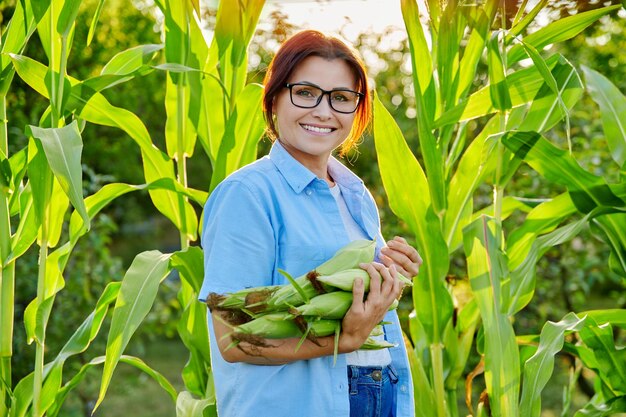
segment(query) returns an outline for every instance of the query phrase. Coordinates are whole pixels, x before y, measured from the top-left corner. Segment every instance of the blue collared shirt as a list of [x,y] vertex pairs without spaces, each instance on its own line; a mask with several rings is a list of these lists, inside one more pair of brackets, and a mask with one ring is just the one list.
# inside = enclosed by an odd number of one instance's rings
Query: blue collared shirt
[[[287,283],[278,270],[283,269],[295,277],[306,273],[332,257],[337,250],[350,242],[336,203],[325,180],[319,178],[296,160],[276,140],[270,154],[235,172],[216,187],[205,206],[202,239],[205,273],[204,281],[199,298],[204,301],[210,292],[227,293],[244,288]],[[294,362],[286,365],[266,366],[225,362],[219,352],[209,318],[213,369],[219,417],[288,417],[349,416],[349,397],[345,355],[339,355],[334,366],[332,356]],[[361,180],[332,156],[327,169],[341,190],[351,215],[369,238],[377,240],[377,255],[384,242],[380,230],[378,212],[373,199]],[[397,417],[414,417],[413,391],[409,367],[397,314],[393,311],[387,314],[385,320],[393,323],[385,326],[386,338],[398,347],[390,349],[392,362],[399,374],[397,410]]]

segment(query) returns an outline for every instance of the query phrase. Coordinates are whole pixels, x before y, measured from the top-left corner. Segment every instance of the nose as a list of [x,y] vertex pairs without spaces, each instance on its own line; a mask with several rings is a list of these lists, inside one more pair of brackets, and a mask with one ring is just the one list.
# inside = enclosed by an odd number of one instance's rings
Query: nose
[[330,93],[324,93],[322,98],[320,102],[313,110],[313,115],[318,117],[321,119],[327,119],[333,116],[333,110],[330,105]]

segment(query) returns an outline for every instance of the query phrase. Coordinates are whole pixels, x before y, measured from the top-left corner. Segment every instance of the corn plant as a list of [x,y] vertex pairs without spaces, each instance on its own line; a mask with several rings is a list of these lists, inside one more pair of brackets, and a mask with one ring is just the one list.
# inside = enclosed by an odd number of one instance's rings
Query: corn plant
[[[165,45],[140,45],[116,54],[97,76],[81,81],[67,73],[75,22],[82,0],[45,2],[29,0],[17,2],[13,17],[2,35],[1,71],[2,121],[0,148],[2,179],[2,230],[0,258],[2,262],[2,284],[0,347],[0,415],[16,416],[57,416],[68,394],[84,379],[89,368],[104,366],[98,406],[104,398],[116,365],[121,361],[136,367],[154,378],[176,403],[177,415],[189,415],[197,410],[215,413],[210,373],[206,309],[196,301],[203,275],[200,249],[188,245],[197,239],[198,219],[193,203],[201,207],[209,193],[187,187],[186,158],[192,157],[197,137],[213,165],[213,186],[236,168],[256,158],[256,145],[264,129],[260,108],[260,85],[246,85],[246,49],[264,1],[221,2],[213,44],[207,45],[200,26],[198,1],[157,2],[165,16]],[[180,230],[181,251],[167,254],[152,250],[138,254],[120,282],[110,283],[89,315],[53,360],[45,360],[46,325],[56,295],[63,287],[63,272],[77,240],[89,230],[89,222],[109,203],[131,191],[147,190],[154,206]],[[182,374],[188,391],[177,393],[169,381],[138,358],[122,355],[128,343],[151,308],[162,280],[175,268],[183,279],[179,297],[184,308],[178,327],[182,339],[190,351],[190,359]],[[82,129],[87,122],[121,129],[140,147],[146,184],[110,183],[84,199],[81,174]],[[156,148],[144,123],[134,113],[109,103],[101,91],[155,71],[168,71],[166,107],[167,111],[166,152]],[[40,249],[38,291],[25,314],[26,335],[38,346],[32,374],[19,381],[11,381],[11,372],[15,263],[36,241]],[[29,145],[15,154],[8,155],[6,95],[15,74],[50,103],[38,126],[28,126]],[[87,351],[111,309],[112,319],[105,357],[95,357],[76,374],[64,381],[62,368],[69,357]],[[37,31],[49,61],[47,65],[21,54],[31,35]],[[91,42],[104,1],[98,3],[87,38]],[[67,223],[63,223],[70,204],[74,209]],[[231,19],[243,19],[233,26]],[[157,62],[163,52],[164,63]],[[67,237],[61,233],[65,224]],[[213,188],[207,179],[207,190]],[[18,226],[12,231],[12,220]]]
[[[601,105],[606,137],[616,162],[624,171],[624,98],[610,82],[592,70],[585,69],[586,86],[579,71],[562,55],[539,52],[547,45],[565,41],[621,6],[609,6],[561,19],[528,34],[528,28],[548,2],[541,1],[531,7],[524,0],[510,23],[506,18],[505,3],[491,0],[476,3],[427,1],[428,23],[422,25],[416,0],[400,1],[411,50],[419,148],[411,150],[393,119],[377,98],[374,107],[374,135],[381,175],[391,209],[411,227],[424,262],[413,288],[414,311],[410,320],[410,355],[418,416],[458,416],[456,392],[471,350],[474,346],[484,359],[468,376],[467,385],[470,389],[473,376],[484,371],[486,396],[482,396],[476,409],[469,390],[465,396],[472,415],[515,416],[540,416],[540,394],[551,373],[553,357],[564,345],[564,335],[575,332],[582,341],[581,347],[565,344],[565,348],[597,373],[602,386],[591,403],[576,415],[605,415],[624,410],[626,378],[609,367],[624,369],[624,353],[613,343],[611,325],[623,327],[625,311],[617,310],[571,313],[558,323],[546,323],[540,338],[529,341],[534,356],[522,363],[520,349],[523,337],[516,335],[510,319],[532,301],[536,279],[535,268],[538,260],[547,250],[576,236],[582,228],[594,223],[604,233],[613,250],[609,263],[614,271],[626,277],[623,214],[626,204],[624,183],[612,184],[581,169],[570,151],[560,149],[543,135],[561,121],[569,132],[569,110],[587,90]],[[540,205],[504,194],[523,162],[528,164],[548,180],[567,186],[567,193],[547,197]],[[470,285],[450,285],[446,281],[452,256],[464,256]],[[482,184],[490,184],[493,190],[491,206],[475,211],[474,200]],[[515,230],[505,230],[502,222],[514,212],[525,213],[525,222]],[[475,135],[470,128],[473,124],[480,128]]]

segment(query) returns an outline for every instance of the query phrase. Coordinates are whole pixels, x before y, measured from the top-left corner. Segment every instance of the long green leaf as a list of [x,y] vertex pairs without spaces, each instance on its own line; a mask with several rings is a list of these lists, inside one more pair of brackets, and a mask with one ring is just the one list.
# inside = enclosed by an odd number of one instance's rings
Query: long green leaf
[[[586,326],[578,333],[582,340],[587,346],[593,350],[598,364],[599,376],[609,389],[614,396],[622,396],[626,395],[626,350],[615,345],[614,335],[610,323],[600,325],[595,324]],[[593,318],[588,320],[593,322]]]
[[[49,411],[48,417],[56,417],[60,411],[61,407],[69,393],[84,380],[89,370],[94,367],[105,363],[105,357],[101,356],[93,359],[82,367],[79,372],[60,389],[56,397],[52,407]],[[157,371],[151,368],[140,359],[132,356],[122,355],[120,358],[120,362],[128,364],[140,370],[155,380],[167,393],[174,402],[177,395],[176,390],[167,379],[167,378]]]
[[488,47],[489,91],[492,105],[495,109],[500,111],[509,110],[512,106],[506,75],[506,69],[504,65],[500,48],[500,39],[503,32],[494,32],[491,37],[488,43]]
[[[398,126],[379,100],[375,98],[374,111],[374,131],[375,143],[382,180],[391,208],[397,216],[404,220],[415,234],[424,263],[420,271],[418,282],[413,288],[414,297],[419,298],[420,302],[415,305],[420,307],[420,319],[428,329],[429,337],[436,340],[443,331],[452,312],[451,299],[444,286],[443,282],[448,266],[447,248],[439,226],[439,220],[432,211],[429,195],[426,191],[428,186],[425,174],[406,143]],[[400,165],[403,169],[399,170]]]
[[502,138],[502,142],[521,159],[522,159],[547,179],[568,187],[572,200],[579,211],[583,213],[587,213],[597,206],[620,207],[626,206],[626,201],[616,196],[603,178],[594,175],[582,169],[574,159],[566,152],[551,144],[537,132],[509,132]]
[[474,19],[474,23],[470,25],[472,31],[468,40],[460,62],[459,79],[459,85],[455,104],[460,99],[465,97],[470,89],[476,75],[476,69],[488,40],[490,25],[494,18],[497,10],[498,1],[494,0],[488,0],[484,7],[478,6],[464,6],[474,8],[477,15]]
[[551,72],[541,57],[537,54],[534,58],[538,64],[535,65],[538,69],[541,76],[545,82],[532,102],[524,121],[518,125],[518,130],[532,130],[540,132],[544,132],[553,127],[556,123],[565,118],[567,123],[567,129],[569,132],[569,121],[568,110],[574,107],[581,97],[583,93],[583,86],[578,73],[574,67],[569,64],[558,66]]
[[412,70],[414,85],[423,97],[424,106],[423,111],[427,114],[426,119],[432,122],[438,111],[437,106],[435,81],[433,77],[433,65],[432,60],[426,39],[420,20],[420,12],[416,0],[401,0],[401,7],[403,18],[407,32],[411,54]]
[[544,325],[541,332],[539,345],[534,355],[525,362],[523,378],[524,382],[520,404],[520,417],[539,417],[541,413],[541,394],[545,386],[553,373],[554,365],[554,356],[562,349],[564,341],[564,337],[567,332],[577,331],[581,329],[585,322],[585,318],[579,318],[575,313],[568,313],[559,323],[549,322]]
[[155,54],[163,48],[163,45],[159,44],[148,44],[144,45],[139,45],[120,52],[113,56],[113,58],[107,62],[101,71],[101,75],[127,75],[132,74],[139,70],[146,65],[149,65],[153,61]]
[[599,105],[605,137],[613,158],[621,168],[626,167],[626,98],[616,86],[603,75],[586,66],[582,66],[587,87],[594,101]]
[[[524,41],[539,50],[548,45],[561,42],[570,39],[578,34],[603,16],[616,10],[622,6],[614,5],[581,13],[561,19],[548,25],[525,37]],[[519,45],[515,45],[508,51],[507,61],[511,64],[525,58],[523,46]]]
[[215,167],[211,179],[211,191],[215,188],[224,178],[242,166],[253,161],[256,157],[257,144],[263,134],[264,128],[263,116],[261,111],[262,87],[257,84],[248,84],[239,96],[235,110],[228,121],[220,147]]
[[34,136],[42,142],[43,148],[50,167],[61,186],[63,190],[68,196],[70,200],[83,219],[85,226],[89,229],[90,222],[87,213],[82,194],[82,176],[81,157],[83,145],[77,122],[74,120],[71,124],[62,128],[53,128],[47,129],[31,126],[30,128]]
[[112,320],[107,341],[106,356],[99,395],[94,410],[99,406],[104,398],[116,366],[130,339],[150,310],[155,299],[160,282],[165,278],[169,271],[169,254],[163,254],[158,251],[141,252],[134,260],[123,279],[121,288],[115,306]]
[[[93,90],[89,89],[90,93],[83,97],[81,90],[81,84],[75,79],[67,77],[73,84],[70,103],[65,108],[70,111],[75,111],[85,120],[93,123],[120,128],[124,131],[140,146],[142,154],[144,173],[147,182],[152,182],[164,178],[176,179],[172,162],[169,158],[153,145],[149,133],[140,119],[134,114],[128,110],[111,105],[102,94],[98,93],[93,94]],[[175,193],[163,190],[151,190],[150,196],[156,208],[175,224],[177,228],[187,235],[191,240],[195,240],[197,233],[197,217],[192,206],[180,196]],[[46,86],[44,81],[46,70],[40,63],[24,56],[12,55],[13,62],[18,73],[23,80],[43,96],[48,97]],[[181,206],[185,211],[185,215],[181,216]]]
[[118,282],[110,283],[106,286],[93,311],[73,334],[55,358],[53,362],[46,367],[44,374],[45,379],[41,399],[42,404],[41,408],[43,412],[54,406],[57,400],[57,396],[61,387],[63,367],[67,358],[85,351],[99,332],[108,310],[110,304],[114,302],[118,295],[121,284]]
[[483,216],[464,228],[464,247],[467,258],[467,265],[470,282],[482,318],[485,342],[485,379],[489,395],[490,405],[493,415],[515,417],[519,415],[518,402],[520,383],[519,354],[512,326],[506,313],[502,308],[508,304],[508,294],[502,290],[503,283],[508,277],[506,258],[501,249],[501,226],[492,218]]
[[[435,128],[468,120],[487,115],[495,112],[495,107],[490,96],[490,86],[486,86],[471,95],[466,99],[461,101],[456,107],[443,114],[440,118],[436,120],[433,126]],[[506,83],[508,87],[511,104],[513,108],[524,105],[533,101],[545,83],[536,67],[532,66],[530,67],[516,71],[506,76]],[[554,74],[562,66],[572,67],[562,56],[557,54],[551,56],[546,60],[546,64]]]

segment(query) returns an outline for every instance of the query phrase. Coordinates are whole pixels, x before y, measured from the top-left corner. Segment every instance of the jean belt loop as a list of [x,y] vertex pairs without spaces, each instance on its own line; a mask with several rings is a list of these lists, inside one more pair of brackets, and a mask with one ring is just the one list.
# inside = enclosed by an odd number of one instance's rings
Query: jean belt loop
[[356,395],[358,392],[358,380],[360,375],[358,366],[351,365],[347,365],[350,370],[350,375],[349,388],[350,394],[352,394]]
[[399,380],[398,375],[396,370],[392,364],[389,364],[387,367],[390,380],[392,384],[396,384],[398,381]]

